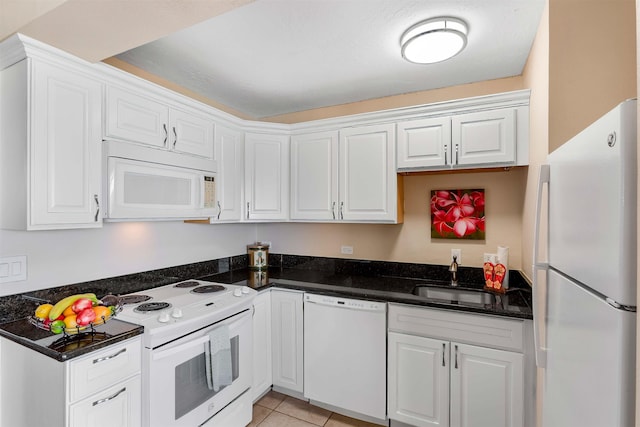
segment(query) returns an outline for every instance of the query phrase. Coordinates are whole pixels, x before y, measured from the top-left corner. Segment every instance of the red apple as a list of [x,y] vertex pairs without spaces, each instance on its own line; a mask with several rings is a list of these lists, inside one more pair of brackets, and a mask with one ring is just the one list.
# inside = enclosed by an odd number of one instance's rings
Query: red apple
[[93,305],[93,301],[89,299],[85,298],[81,298],[77,300],[72,304],[72,310],[77,314],[78,314],[88,308],[91,308]]
[[93,321],[95,320],[96,316],[95,311],[91,308],[93,307],[90,307],[83,310],[78,314],[77,313],[76,321],[79,326],[83,326],[87,325]]

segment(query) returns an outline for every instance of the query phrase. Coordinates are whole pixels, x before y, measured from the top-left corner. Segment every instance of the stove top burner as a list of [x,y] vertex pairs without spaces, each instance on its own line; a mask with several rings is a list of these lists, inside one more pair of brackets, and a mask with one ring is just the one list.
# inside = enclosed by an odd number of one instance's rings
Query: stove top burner
[[211,284],[213,285],[205,285],[197,287],[191,290],[192,293],[212,293],[222,291],[226,289],[224,286],[220,285],[215,285]]
[[51,349],[62,353],[84,347],[88,346],[94,343],[104,341],[112,336],[103,332],[84,332],[74,335],[66,335],[52,343],[49,347]]
[[174,285],[174,287],[179,288],[186,288],[195,287],[199,285],[200,285],[200,283],[196,281],[192,280],[189,281],[181,282],[177,284]]
[[134,308],[134,311],[140,313],[144,313],[156,311],[164,309],[171,307],[171,304],[166,302],[150,302],[148,303],[144,303]]
[[119,296],[121,302],[123,305],[132,304],[137,304],[146,301],[150,300],[151,298],[150,296],[142,294],[133,294],[129,295]]

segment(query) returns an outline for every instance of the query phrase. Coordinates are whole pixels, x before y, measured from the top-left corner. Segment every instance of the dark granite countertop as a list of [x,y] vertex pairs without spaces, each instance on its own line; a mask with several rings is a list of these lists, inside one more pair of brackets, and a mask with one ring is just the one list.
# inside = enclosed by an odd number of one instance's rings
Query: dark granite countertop
[[[532,319],[531,288],[519,271],[509,271],[510,289],[506,295],[489,297],[487,303],[461,302],[443,299],[421,297],[412,294],[416,285],[426,284],[446,290],[450,290],[448,266],[423,264],[331,258],[277,254],[270,254],[270,267],[265,276],[248,269],[247,255],[241,255],[79,283],[0,297],[0,335],[61,361],[76,357],[143,333],[142,327],[114,319],[96,328],[99,333],[111,331],[107,339],[74,348],[63,355],[46,347],[61,337],[35,327],[27,320],[37,306],[44,302],[54,302],[72,294],[92,292],[99,296],[107,294],[121,295],[139,292],[152,288],[194,278],[232,284],[245,284],[260,290],[274,287],[299,290],[329,295],[359,298],[378,301],[410,304],[525,319]],[[458,289],[482,292],[483,277],[481,268],[459,267],[460,282]]]
[[[94,328],[94,333],[75,335],[57,335],[45,330],[37,328],[24,318],[0,324],[0,336],[11,340],[59,361],[66,361],[89,353],[144,333],[144,327],[116,319],[112,319],[105,323]],[[56,346],[64,346],[64,352],[56,350]]]
[[465,302],[441,298],[430,298],[414,295],[413,291],[416,286],[424,285],[444,291],[455,289],[477,293],[484,293],[481,282],[461,282],[453,289],[447,281],[418,278],[397,277],[380,275],[372,276],[290,268],[269,268],[266,273],[243,269],[199,277],[199,279],[222,283],[246,285],[258,290],[266,289],[274,287],[306,291],[327,295],[361,298],[378,301],[401,303],[518,318],[532,319],[531,289],[518,272],[511,272],[510,280],[511,284],[506,294],[500,295],[487,292],[489,302]]

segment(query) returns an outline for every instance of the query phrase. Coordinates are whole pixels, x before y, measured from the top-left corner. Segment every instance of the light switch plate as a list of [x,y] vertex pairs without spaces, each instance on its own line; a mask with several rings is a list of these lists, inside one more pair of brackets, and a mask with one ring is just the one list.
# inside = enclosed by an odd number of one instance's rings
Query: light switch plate
[[0,283],[5,283],[27,280],[27,256],[14,256],[12,257],[0,257]]

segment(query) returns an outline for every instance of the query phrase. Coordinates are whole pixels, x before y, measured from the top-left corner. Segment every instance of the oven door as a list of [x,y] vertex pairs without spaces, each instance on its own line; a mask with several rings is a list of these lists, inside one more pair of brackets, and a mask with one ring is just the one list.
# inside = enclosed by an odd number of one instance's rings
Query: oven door
[[[147,349],[146,359],[148,374],[145,384],[145,395],[149,397],[148,411],[144,411],[145,425],[166,427],[183,426],[193,427],[203,424],[249,388],[251,384],[252,366],[251,358],[252,350],[252,320],[251,311],[247,310],[241,313],[190,334],[156,349]],[[204,348],[209,345],[211,333],[224,326],[228,327],[228,332],[231,354],[231,384],[221,387],[216,391],[210,387],[212,372],[207,367],[208,358]],[[251,420],[251,409],[249,405],[248,422]]]

